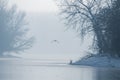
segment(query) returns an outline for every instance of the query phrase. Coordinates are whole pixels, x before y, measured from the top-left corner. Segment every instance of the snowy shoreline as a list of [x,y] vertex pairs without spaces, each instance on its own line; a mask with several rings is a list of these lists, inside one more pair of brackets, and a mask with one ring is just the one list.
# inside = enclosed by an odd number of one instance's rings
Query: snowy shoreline
[[90,56],[88,56],[81,59],[75,62],[70,64],[71,65],[81,65],[85,66],[98,67],[111,67],[120,68],[120,58],[114,58],[106,56],[94,55]]

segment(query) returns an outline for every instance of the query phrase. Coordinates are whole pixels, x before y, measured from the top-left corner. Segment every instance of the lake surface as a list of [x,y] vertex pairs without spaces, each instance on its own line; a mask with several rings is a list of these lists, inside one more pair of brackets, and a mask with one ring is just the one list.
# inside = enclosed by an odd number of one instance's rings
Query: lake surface
[[64,62],[59,62],[51,61],[45,60],[47,61],[35,60],[0,60],[0,80],[120,80],[120,69],[110,68],[97,68],[81,66],[76,66],[68,65]]

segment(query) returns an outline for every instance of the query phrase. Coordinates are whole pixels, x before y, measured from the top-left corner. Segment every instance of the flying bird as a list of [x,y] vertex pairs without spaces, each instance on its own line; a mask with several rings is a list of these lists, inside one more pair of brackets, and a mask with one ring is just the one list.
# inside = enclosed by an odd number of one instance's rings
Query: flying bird
[[57,40],[52,40],[51,43],[59,43],[59,41]]

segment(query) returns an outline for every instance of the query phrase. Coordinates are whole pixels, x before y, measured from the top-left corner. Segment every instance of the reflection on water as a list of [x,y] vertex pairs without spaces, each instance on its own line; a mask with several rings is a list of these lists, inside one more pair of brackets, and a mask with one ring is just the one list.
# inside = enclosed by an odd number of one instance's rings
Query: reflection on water
[[38,61],[36,64],[36,61],[26,61],[28,62],[24,61],[0,61],[0,80],[120,80],[120,71],[119,69],[109,68],[96,68],[80,66],[70,66],[72,65],[62,64],[60,62],[60,65],[55,63],[56,64],[52,63],[50,64],[49,62],[48,66],[46,62],[46,64],[44,64]]
[[97,69],[96,72],[96,77],[97,79],[95,80],[120,80],[120,69],[116,69],[112,68],[110,69]]

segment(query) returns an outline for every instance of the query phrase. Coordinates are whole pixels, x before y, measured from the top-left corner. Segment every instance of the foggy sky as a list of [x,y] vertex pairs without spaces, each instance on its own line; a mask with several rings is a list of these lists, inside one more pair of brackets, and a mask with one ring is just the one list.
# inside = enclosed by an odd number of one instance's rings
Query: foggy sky
[[[29,50],[21,55],[18,56],[20,56],[30,58],[49,58],[70,59],[79,58],[79,57],[84,55],[84,51],[87,50],[88,46],[90,43],[89,39],[84,45],[81,44],[80,39],[75,31],[70,29],[66,31],[66,27],[68,27],[64,25],[63,21],[60,21],[60,16],[58,16],[58,13],[59,11],[57,7],[53,1],[54,0],[10,0],[10,3],[15,4],[17,5],[19,9],[25,11],[27,14],[27,20],[29,23],[29,25],[27,25],[30,29],[30,34],[35,36],[35,43],[33,47]],[[54,40],[58,40],[60,42],[58,43],[52,43],[50,42]]]

